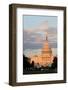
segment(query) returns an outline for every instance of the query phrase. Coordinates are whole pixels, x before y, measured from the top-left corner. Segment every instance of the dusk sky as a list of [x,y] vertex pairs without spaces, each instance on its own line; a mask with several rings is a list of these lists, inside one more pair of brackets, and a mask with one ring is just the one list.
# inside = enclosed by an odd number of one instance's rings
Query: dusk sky
[[24,35],[24,41],[23,39],[24,43],[23,41],[24,48],[23,46],[24,50],[24,54],[27,56],[29,56],[30,53],[34,54],[32,55],[39,54],[40,53],[43,46],[44,41],[45,43],[46,35],[46,31],[48,33],[48,37],[49,45],[52,49],[54,55],[57,55],[57,17],[55,16],[51,17],[53,16],[40,16],[34,15],[36,16],[30,15],[24,15],[23,17],[24,21],[23,19],[24,27],[24,31],[23,29],[24,33],[23,31]]

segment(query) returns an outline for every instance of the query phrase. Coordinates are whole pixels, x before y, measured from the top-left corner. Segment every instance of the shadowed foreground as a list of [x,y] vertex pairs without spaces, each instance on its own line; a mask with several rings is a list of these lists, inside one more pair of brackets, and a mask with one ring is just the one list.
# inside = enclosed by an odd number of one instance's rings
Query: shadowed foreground
[[44,66],[38,67],[36,67],[33,61],[30,65],[30,58],[26,57],[23,55],[23,73],[24,75],[31,74],[42,74],[53,73],[57,73],[57,57],[54,57],[53,64],[52,62],[51,66],[43,67]]

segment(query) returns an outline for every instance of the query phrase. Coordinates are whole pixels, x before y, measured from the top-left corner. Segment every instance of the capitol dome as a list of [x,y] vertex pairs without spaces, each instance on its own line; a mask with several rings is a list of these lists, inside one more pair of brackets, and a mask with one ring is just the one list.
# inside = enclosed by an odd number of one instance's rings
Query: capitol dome
[[48,39],[48,35],[46,33],[46,39],[45,37],[44,43],[41,49],[41,54],[36,56],[36,55],[31,57],[31,61],[34,61],[35,63],[39,63],[39,65],[46,66],[50,65],[51,63],[52,65],[53,59],[52,51],[49,45]]

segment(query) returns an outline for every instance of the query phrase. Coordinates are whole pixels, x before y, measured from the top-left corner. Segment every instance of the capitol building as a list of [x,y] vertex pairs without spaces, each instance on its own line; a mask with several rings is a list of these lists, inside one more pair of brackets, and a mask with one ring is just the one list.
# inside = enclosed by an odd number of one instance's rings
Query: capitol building
[[49,45],[48,39],[48,35],[46,33],[46,37],[45,40],[41,49],[41,54],[35,55],[31,55],[30,59],[31,58],[30,64],[31,62],[32,64],[32,60],[34,62],[36,66],[40,65],[38,66],[44,66],[44,67],[52,64],[53,62],[53,56],[51,47]]

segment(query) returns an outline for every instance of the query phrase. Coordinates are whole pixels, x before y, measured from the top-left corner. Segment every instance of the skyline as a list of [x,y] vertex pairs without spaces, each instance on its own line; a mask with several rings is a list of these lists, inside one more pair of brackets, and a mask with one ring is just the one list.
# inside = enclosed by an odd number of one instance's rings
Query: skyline
[[24,42],[23,46],[24,50],[24,54],[27,55],[30,53],[36,54],[34,53],[39,54],[40,54],[41,50],[41,49],[43,46],[43,44],[45,41],[46,34],[44,33],[47,32],[48,34],[48,39],[50,47],[52,48],[53,54],[57,55],[57,17],[47,16],[30,16],[32,15],[29,16],[25,15],[24,17],[23,15],[24,21],[23,20],[24,26],[24,35],[23,33],[24,37]]

